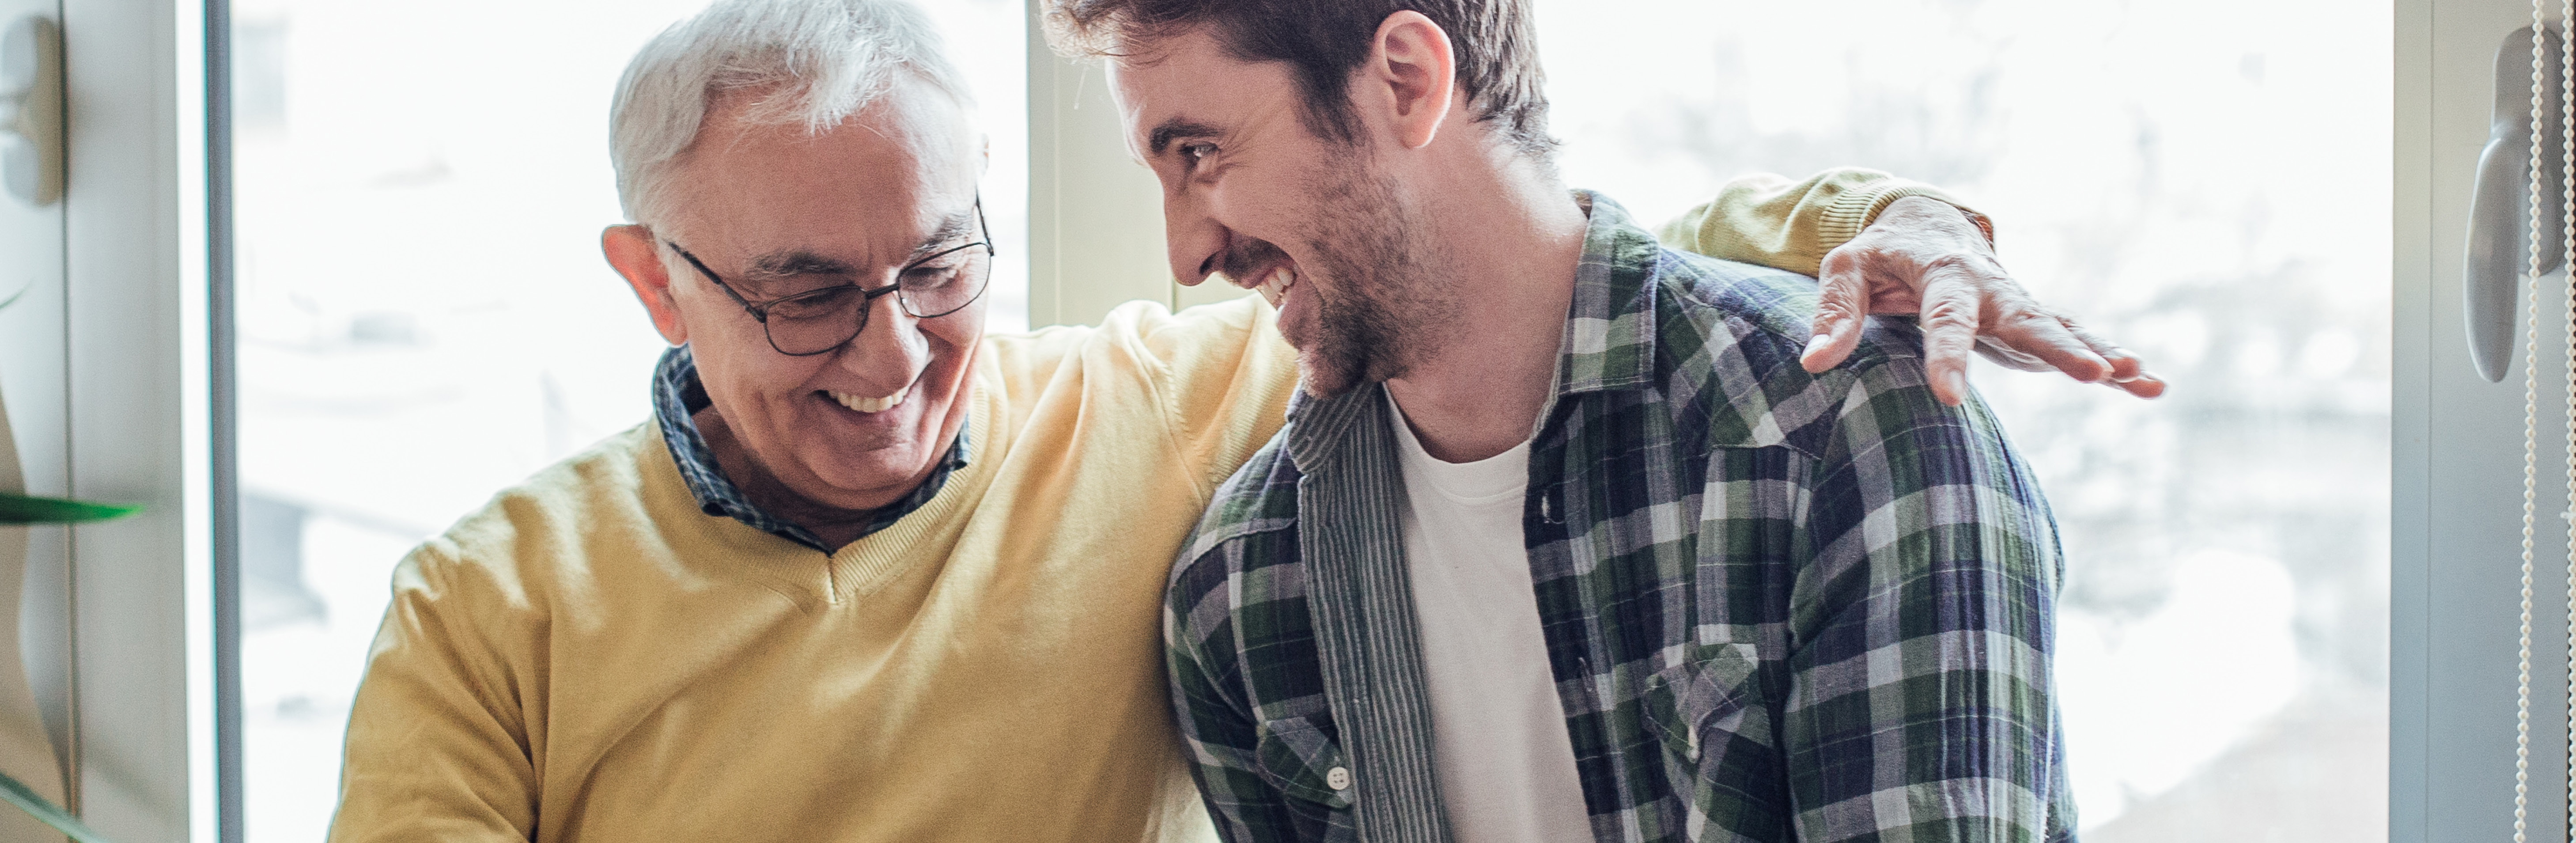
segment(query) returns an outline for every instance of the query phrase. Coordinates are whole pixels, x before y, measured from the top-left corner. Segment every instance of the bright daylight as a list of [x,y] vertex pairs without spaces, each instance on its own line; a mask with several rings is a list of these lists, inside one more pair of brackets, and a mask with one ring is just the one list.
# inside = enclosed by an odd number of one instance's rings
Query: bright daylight
[[0,34],[0,84],[16,120],[0,150],[0,472],[0,584],[18,583],[20,665],[0,677],[0,839],[388,842],[392,840],[1798,841],[2406,843],[2565,836],[2576,559],[2568,543],[2576,345],[2551,318],[2566,284],[2553,162],[2558,90],[2564,16],[2499,0],[1808,0],[1353,0],[1328,4],[1173,0],[54,0]]

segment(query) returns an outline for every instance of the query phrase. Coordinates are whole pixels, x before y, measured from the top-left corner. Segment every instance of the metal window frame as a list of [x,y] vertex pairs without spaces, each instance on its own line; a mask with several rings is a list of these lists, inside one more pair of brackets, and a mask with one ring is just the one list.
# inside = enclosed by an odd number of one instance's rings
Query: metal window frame
[[147,505],[148,511],[132,519],[69,529],[72,799],[85,821],[112,840],[214,840],[219,776],[214,587],[216,404],[209,217],[213,209],[208,126],[222,123],[207,107],[209,40],[208,11],[221,5],[163,0],[60,0],[71,169],[63,202],[64,419],[68,495]]
[[[2393,352],[2389,686],[2389,837],[2394,842],[2514,838],[2517,682],[2520,590],[2524,398],[2521,348],[2503,383],[2487,383],[2470,365],[2461,282],[2471,177],[2487,134],[2499,40],[2531,22],[2531,0],[2395,0],[2394,13],[2392,222]],[[2567,362],[2552,351],[2564,322],[2541,320],[2537,510],[2533,544],[2530,771],[2526,840],[2569,840],[2566,826],[2568,599],[2566,523],[2553,516],[2569,507],[2560,476],[2563,395],[2546,374]],[[2543,283],[2566,283],[2562,272]]]

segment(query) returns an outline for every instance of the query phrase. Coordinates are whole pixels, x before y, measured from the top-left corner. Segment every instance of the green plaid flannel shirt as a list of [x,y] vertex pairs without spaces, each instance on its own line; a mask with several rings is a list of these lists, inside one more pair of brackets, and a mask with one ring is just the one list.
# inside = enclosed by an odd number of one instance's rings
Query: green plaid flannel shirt
[[[1591,220],[1552,401],[1533,445],[1523,526],[1544,635],[1595,836],[1599,841],[2073,841],[2074,822],[2049,663],[2062,567],[2052,518],[2031,475],[1982,403],[1944,407],[1927,386],[1912,325],[1876,319],[1849,363],[1811,376],[1797,364],[1816,296],[1808,278],[1666,250],[1608,200],[1591,196]],[[1228,841],[1447,841],[1396,511],[1403,493],[1378,386],[1329,399],[1298,400],[1287,427],[1225,485],[1172,573],[1166,619],[1170,674],[1180,723],[1206,803]]]

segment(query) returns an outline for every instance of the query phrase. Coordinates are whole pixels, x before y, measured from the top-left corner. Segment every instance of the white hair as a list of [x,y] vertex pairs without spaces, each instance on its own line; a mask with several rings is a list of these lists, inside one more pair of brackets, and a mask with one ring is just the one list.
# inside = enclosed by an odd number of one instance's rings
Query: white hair
[[921,11],[904,0],[719,0],[700,13],[663,31],[639,51],[623,74],[611,109],[611,152],[621,203],[630,221],[651,225],[663,220],[673,171],[700,133],[707,111],[720,97],[741,91],[759,96],[741,114],[750,125],[801,125],[818,134],[842,123],[884,94],[904,71],[965,105],[972,101],[966,84],[946,57],[939,36]]

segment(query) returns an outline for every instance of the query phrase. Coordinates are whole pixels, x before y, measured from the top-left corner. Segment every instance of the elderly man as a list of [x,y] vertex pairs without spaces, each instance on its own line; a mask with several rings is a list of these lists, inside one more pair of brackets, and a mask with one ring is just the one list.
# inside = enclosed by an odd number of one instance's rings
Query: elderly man
[[[1016,841],[1160,839],[1206,833],[1164,694],[1158,607],[1172,558],[1218,485],[1278,429],[1296,378],[1295,358],[1257,298],[1173,314],[1147,303],[1123,307],[1100,326],[991,337],[982,331],[992,252],[976,193],[984,153],[958,81],[917,12],[893,0],[723,0],[647,44],[627,71],[614,104],[613,155],[630,224],[608,229],[602,247],[674,348],[653,378],[656,417],[514,487],[405,559],[350,722],[337,841],[445,840]],[[1916,189],[1869,173],[1836,172],[1799,186],[1746,184],[1699,214],[1714,244],[1789,265],[1811,264],[1888,203]],[[1880,222],[1852,251],[1901,266],[1981,246],[1948,229],[1898,230]],[[1988,286],[1990,306],[2014,306],[2008,287]]]
[[[1885,324],[1844,338],[1844,363],[1814,371],[1798,366],[1815,306],[1806,278],[1669,251],[1606,196],[1569,190],[1555,177],[1528,4],[1519,0],[1055,0],[1054,23],[1111,63],[1110,82],[1131,140],[1164,183],[1173,268],[1188,283],[1218,271],[1273,298],[1308,393],[1281,432],[1224,486],[1172,575],[1166,619],[1174,700],[1208,806],[1231,842],[1510,843],[1736,841],[2070,842],[2075,832],[2049,655],[2061,566],[2049,510],[1994,419],[1953,380],[1928,369],[1913,329]],[[1922,207],[1919,223],[1974,232],[1955,211]]]

